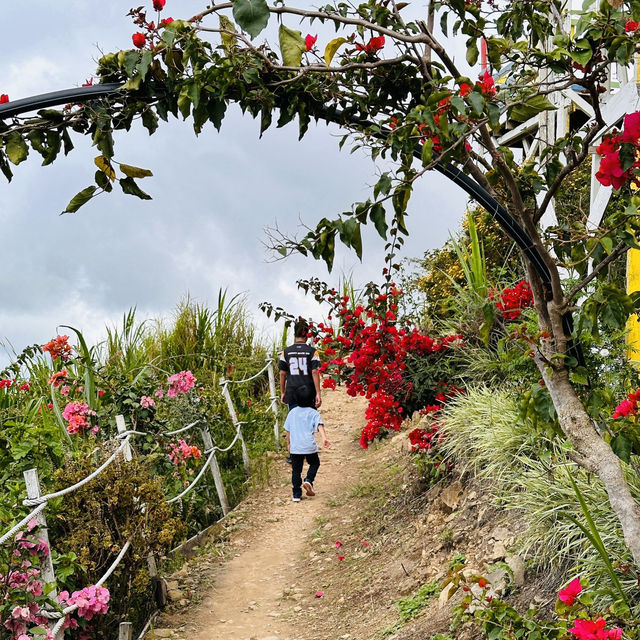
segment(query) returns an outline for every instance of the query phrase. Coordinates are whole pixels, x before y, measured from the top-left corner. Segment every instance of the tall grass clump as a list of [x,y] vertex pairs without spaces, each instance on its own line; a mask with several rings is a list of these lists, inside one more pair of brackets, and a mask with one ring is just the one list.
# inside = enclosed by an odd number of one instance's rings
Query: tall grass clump
[[[512,387],[490,388],[484,386],[469,389],[467,394],[456,397],[447,404],[441,424],[446,436],[441,445],[447,456],[455,459],[460,468],[471,471],[486,482],[497,507],[513,512],[527,527],[518,540],[519,551],[532,557],[540,569],[555,569],[589,578],[601,591],[601,597],[616,599],[610,572],[612,565],[630,603],[640,609],[637,586],[638,576],[632,568],[632,560],[625,546],[622,532],[602,483],[571,460],[569,444],[558,439],[550,439],[535,429],[531,421],[522,417],[517,401],[518,395]],[[583,529],[589,524],[572,483],[572,478],[583,499],[610,561],[605,560],[588,538]],[[640,501],[640,481],[631,468],[627,466],[627,478],[634,496]]]

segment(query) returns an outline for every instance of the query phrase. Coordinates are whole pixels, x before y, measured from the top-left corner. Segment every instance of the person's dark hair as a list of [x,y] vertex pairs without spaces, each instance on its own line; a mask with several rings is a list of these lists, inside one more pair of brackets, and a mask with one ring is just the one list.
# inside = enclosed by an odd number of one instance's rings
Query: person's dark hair
[[303,385],[294,388],[293,397],[294,402],[300,407],[313,407],[315,404],[315,394],[313,389],[307,385]]
[[309,330],[307,321],[303,318],[299,318],[296,322],[294,326],[294,334],[295,338],[299,338],[303,337],[306,338]]

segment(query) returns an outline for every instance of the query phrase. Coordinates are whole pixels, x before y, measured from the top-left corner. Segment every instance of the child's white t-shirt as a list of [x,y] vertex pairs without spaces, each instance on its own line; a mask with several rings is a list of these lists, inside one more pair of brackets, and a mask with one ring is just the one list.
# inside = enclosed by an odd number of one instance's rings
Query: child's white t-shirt
[[320,413],[315,409],[311,407],[296,407],[290,410],[285,421],[284,428],[290,435],[290,453],[295,454],[306,454],[315,453],[319,450],[313,434],[318,430],[318,426],[323,423]]

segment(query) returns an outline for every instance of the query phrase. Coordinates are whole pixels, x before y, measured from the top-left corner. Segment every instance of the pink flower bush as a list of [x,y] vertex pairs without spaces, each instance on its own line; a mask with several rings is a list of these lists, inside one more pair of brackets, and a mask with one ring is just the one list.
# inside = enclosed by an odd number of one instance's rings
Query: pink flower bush
[[77,434],[89,431],[94,435],[100,430],[97,425],[92,427],[88,417],[96,415],[96,412],[90,409],[86,403],[75,401],[67,404],[62,413],[62,417],[68,422],[67,431],[71,434]]
[[168,378],[168,386],[167,394],[170,398],[174,398],[181,394],[185,394],[196,385],[196,379],[191,371],[181,371],[181,372],[174,374]]
[[70,596],[68,591],[61,592],[58,597],[59,602],[65,606],[78,605],[77,614],[84,619],[89,621],[96,615],[104,615],[108,610],[108,603],[110,598],[110,594],[108,588],[93,585],[74,592]]
[[188,459],[190,458],[199,459],[203,455],[197,446],[188,445],[185,440],[180,440],[176,443],[170,443],[169,446],[170,451],[169,458],[173,465],[177,466],[181,465],[185,465]]
[[147,396],[142,396],[140,400],[140,403],[141,407],[146,408],[155,407],[156,405],[155,401],[151,397]]

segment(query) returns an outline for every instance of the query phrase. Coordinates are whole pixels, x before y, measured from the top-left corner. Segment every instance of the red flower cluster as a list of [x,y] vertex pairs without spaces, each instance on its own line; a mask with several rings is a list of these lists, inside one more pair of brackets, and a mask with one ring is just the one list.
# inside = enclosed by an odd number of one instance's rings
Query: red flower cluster
[[630,20],[625,23],[625,32],[627,33],[631,33],[635,32],[638,28],[639,27],[639,23],[635,21]]
[[[640,168],[640,162],[638,158],[640,150],[640,112],[635,112],[625,115],[622,134],[615,132],[611,135],[605,137],[600,145],[596,148],[596,152],[601,156],[600,168],[595,175],[598,181],[605,186],[612,186],[617,190],[630,182],[640,186],[640,182],[634,173],[634,169]],[[623,163],[623,159],[620,155],[622,151],[627,151],[627,155],[632,155],[633,161],[628,167],[628,162]],[[623,149],[622,144],[631,145],[631,148]]]
[[355,47],[357,51],[362,51],[368,54],[372,54],[384,47],[385,43],[385,36],[379,36],[377,37],[372,37],[367,44],[363,45],[363,44],[356,43]]
[[57,360],[59,357],[63,360],[68,360],[71,354],[71,347],[68,343],[69,336],[65,335],[59,335],[41,347],[44,352],[49,352],[53,361]]
[[0,389],[4,389],[5,388],[7,389],[11,387],[14,381],[15,380],[7,379],[0,379]]
[[0,104],[4,104],[9,102],[9,96],[6,94],[0,94]]
[[518,283],[513,287],[504,289],[501,293],[497,305],[498,310],[502,311],[503,317],[507,320],[513,320],[519,318],[522,313],[522,309],[531,307],[533,303],[533,295],[529,283],[523,280]]
[[576,619],[574,622],[574,627],[567,631],[580,640],[621,640],[622,636],[622,629],[618,627],[607,630],[605,629],[606,621],[600,616],[596,621],[590,620]]
[[573,605],[578,594],[582,592],[583,588],[580,582],[580,578],[575,578],[563,589],[558,593],[558,599],[569,607]]
[[[347,392],[350,396],[365,395],[369,402],[366,412],[367,425],[362,430],[360,444],[364,448],[385,430],[399,430],[404,418],[403,404],[407,401],[413,390],[412,384],[405,379],[406,361],[409,355],[424,357],[443,352],[452,345],[460,342],[462,336],[450,336],[437,340],[421,333],[416,328],[410,329],[398,325],[396,317],[399,296],[403,293],[392,285],[388,294],[381,294],[375,297],[366,309],[360,304],[351,310],[348,296],[339,297],[333,290],[328,298],[341,322],[339,335],[335,335],[333,328],[320,323],[318,327],[325,355],[334,356],[338,353],[349,353],[344,357],[335,357],[321,366],[321,372],[330,371],[345,380]],[[336,388],[336,377],[323,380],[323,388]]]
[[166,0],[153,0],[153,8],[157,11],[162,11],[166,3]]
[[317,34],[316,36],[312,36],[308,33],[305,38],[305,43],[306,51],[310,51],[314,46],[317,40]]
[[640,400],[640,389],[638,389],[634,392],[632,392],[627,395],[627,399],[621,402],[616,408],[612,417],[614,419],[636,415],[638,410],[638,403]]

